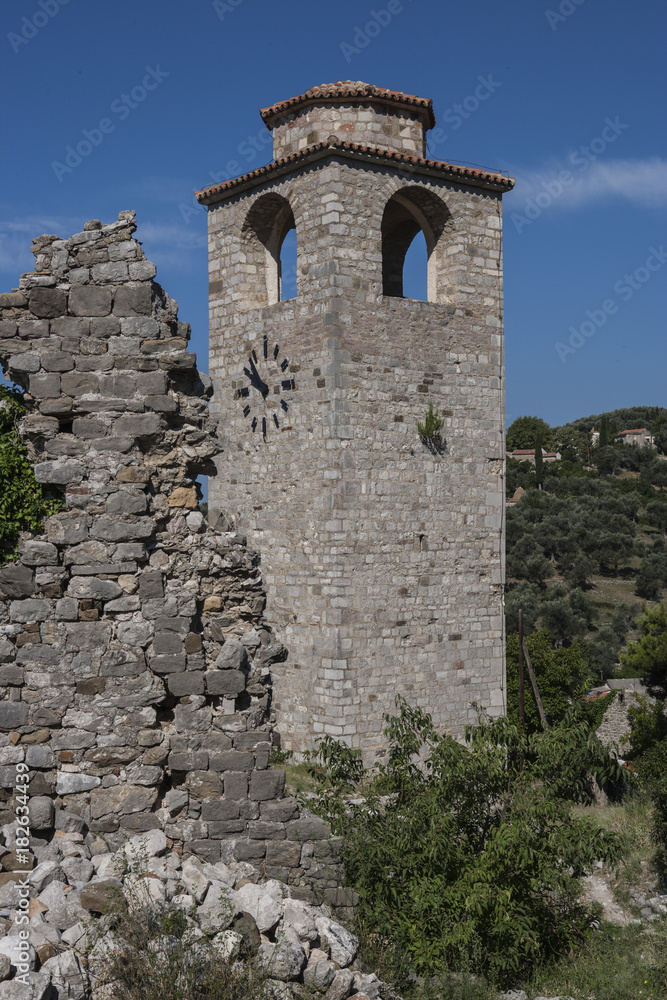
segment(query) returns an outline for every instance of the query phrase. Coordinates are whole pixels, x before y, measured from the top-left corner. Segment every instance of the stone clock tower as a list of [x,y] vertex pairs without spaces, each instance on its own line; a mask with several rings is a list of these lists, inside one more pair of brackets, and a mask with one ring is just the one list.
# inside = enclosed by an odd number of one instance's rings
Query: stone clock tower
[[[315,88],[260,112],[274,142],[274,162],[197,194],[209,213],[210,353],[221,442],[217,478],[210,483],[210,506],[224,511],[260,552],[268,599],[267,613],[290,652],[274,675],[275,705],[284,745],[299,749],[327,732],[371,753],[382,746],[383,713],[393,711],[397,693],[431,713],[436,724],[458,736],[480,707],[497,716],[505,710],[503,617],[504,405],[501,198],[514,182],[503,176],[425,158],[425,133],[435,124],[431,101],[358,82],[344,81]],[[427,302],[403,297],[403,264],[408,247],[421,229],[427,244]],[[297,295],[281,301],[280,249],[288,231],[297,229]],[[442,418],[441,443],[426,445],[417,431],[430,403]]]

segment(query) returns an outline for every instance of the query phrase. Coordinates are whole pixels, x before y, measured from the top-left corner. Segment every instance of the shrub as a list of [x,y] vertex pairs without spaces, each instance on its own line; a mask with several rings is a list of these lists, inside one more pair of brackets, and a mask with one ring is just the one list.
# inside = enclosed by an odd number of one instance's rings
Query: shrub
[[62,505],[60,500],[47,497],[35,479],[34,471],[25,447],[18,433],[18,422],[27,412],[20,391],[0,385],[0,564],[16,555],[19,532],[24,531],[38,531],[42,529],[43,518],[57,511]]
[[[579,900],[579,878],[590,871],[598,859],[614,861],[620,857],[622,839],[574,816],[568,798],[588,801],[588,774],[593,772],[601,782],[611,771],[620,772],[585,724],[567,723],[539,736],[525,737],[507,719],[483,720],[466,730],[466,746],[436,732],[429,716],[399,700],[399,715],[387,719],[386,736],[389,743],[388,760],[362,775],[366,790],[364,799],[349,799],[349,770],[343,787],[328,775],[326,793],[310,803],[343,838],[343,855],[348,883],[359,893],[359,919],[406,956],[411,973],[426,976],[473,968],[498,983],[508,983],[548,957],[563,953],[587,934],[592,914]],[[331,764],[336,754],[330,741],[326,751]],[[339,747],[343,760],[350,754],[347,747]]]

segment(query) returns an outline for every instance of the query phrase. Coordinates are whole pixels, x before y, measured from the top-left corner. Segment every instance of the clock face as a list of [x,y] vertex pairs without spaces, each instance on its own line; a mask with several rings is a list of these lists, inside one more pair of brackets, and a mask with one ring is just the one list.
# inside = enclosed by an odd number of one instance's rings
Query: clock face
[[242,403],[243,413],[253,434],[257,434],[259,441],[265,441],[270,430],[276,431],[286,424],[288,418],[289,404],[285,396],[295,388],[294,379],[287,375],[290,360],[281,357],[278,343],[270,347],[268,337],[264,336],[262,344],[258,350],[253,349],[249,355],[247,363],[243,368],[246,384],[237,390],[236,396]]

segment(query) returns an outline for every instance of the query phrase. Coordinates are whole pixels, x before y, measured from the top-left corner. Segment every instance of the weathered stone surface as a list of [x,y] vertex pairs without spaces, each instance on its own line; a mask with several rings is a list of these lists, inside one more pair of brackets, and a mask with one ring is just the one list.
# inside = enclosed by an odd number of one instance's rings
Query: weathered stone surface
[[52,799],[45,796],[32,796],[30,800],[30,809],[29,814],[30,824],[30,828],[34,830],[47,830],[52,828],[54,824],[55,814],[55,808]]
[[50,318],[62,315],[67,311],[67,293],[60,289],[39,287],[31,289],[28,302],[30,311],[34,316],[42,318]]
[[82,577],[78,576],[73,578],[68,588],[68,596],[77,599],[111,600],[118,597],[122,594],[122,590],[119,585],[111,581],[98,579],[95,577]]
[[102,317],[108,315],[111,310],[112,298],[112,289],[90,285],[73,287],[70,291],[69,298],[69,310],[75,316],[81,316]]
[[0,571],[0,590],[6,597],[13,598],[18,598],[27,597],[35,592],[34,575],[29,568],[19,563],[11,563],[2,567]]
[[330,950],[331,959],[341,968],[351,964],[355,957],[358,949],[358,938],[339,923],[325,916],[316,916],[315,921],[321,941],[326,942]]
[[11,730],[24,725],[27,719],[28,711],[28,705],[21,702],[16,702],[2,701],[0,704],[0,730]]
[[101,782],[101,778],[90,775],[80,773],[66,772],[61,772],[58,776],[56,784],[56,791],[58,795],[74,794],[90,790],[99,786]]
[[111,788],[95,788],[91,793],[91,814],[94,819],[107,815],[125,815],[150,810],[157,797],[156,789],[127,785],[118,785]]
[[82,888],[80,895],[80,905],[86,910],[99,913],[104,912],[118,896],[122,883],[116,878],[106,878],[92,881]]

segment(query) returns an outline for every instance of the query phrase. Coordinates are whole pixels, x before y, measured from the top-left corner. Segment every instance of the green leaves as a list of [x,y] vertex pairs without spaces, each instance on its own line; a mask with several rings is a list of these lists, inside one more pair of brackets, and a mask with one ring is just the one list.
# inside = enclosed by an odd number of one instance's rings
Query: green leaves
[[19,532],[24,531],[41,531],[44,518],[62,508],[61,500],[45,498],[42,487],[36,482],[32,465],[29,461],[25,447],[18,433],[18,422],[27,411],[20,392],[0,385],[0,563],[13,558],[16,554]]
[[444,443],[440,432],[444,425],[444,420],[440,416],[438,410],[433,407],[433,404],[429,404],[425,417],[424,423],[417,421],[417,427],[418,433],[422,441],[431,451],[438,452],[444,449]]
[[[309,807],[335,821],[342,837],[346,879],[360,895],[359,919],[408,958],[409,972],[425,976],[473,968],[500,982],[510,982],[550,955],[565,952],[589,930],[592,914],[578,902],[580,876],[591,871],[597,860],[617,861],[622,845],[620,838],[572,815],[571,802],[589,800],[591,775],[616,778],[618,769],[585,722],[571,713],[547,732],[525,736],[509,719],[485,720],[467,728],[465,746],[435,730],[429,715],[399,699],[397,715],[387,719],[386,735],[389,745],[386,763],[360,773],[356,785],[350,785],[350,770],[339,772],[339,780],[322,764],[322,793]],[[326,741],[323,756],[339,767],[330,741]]]

